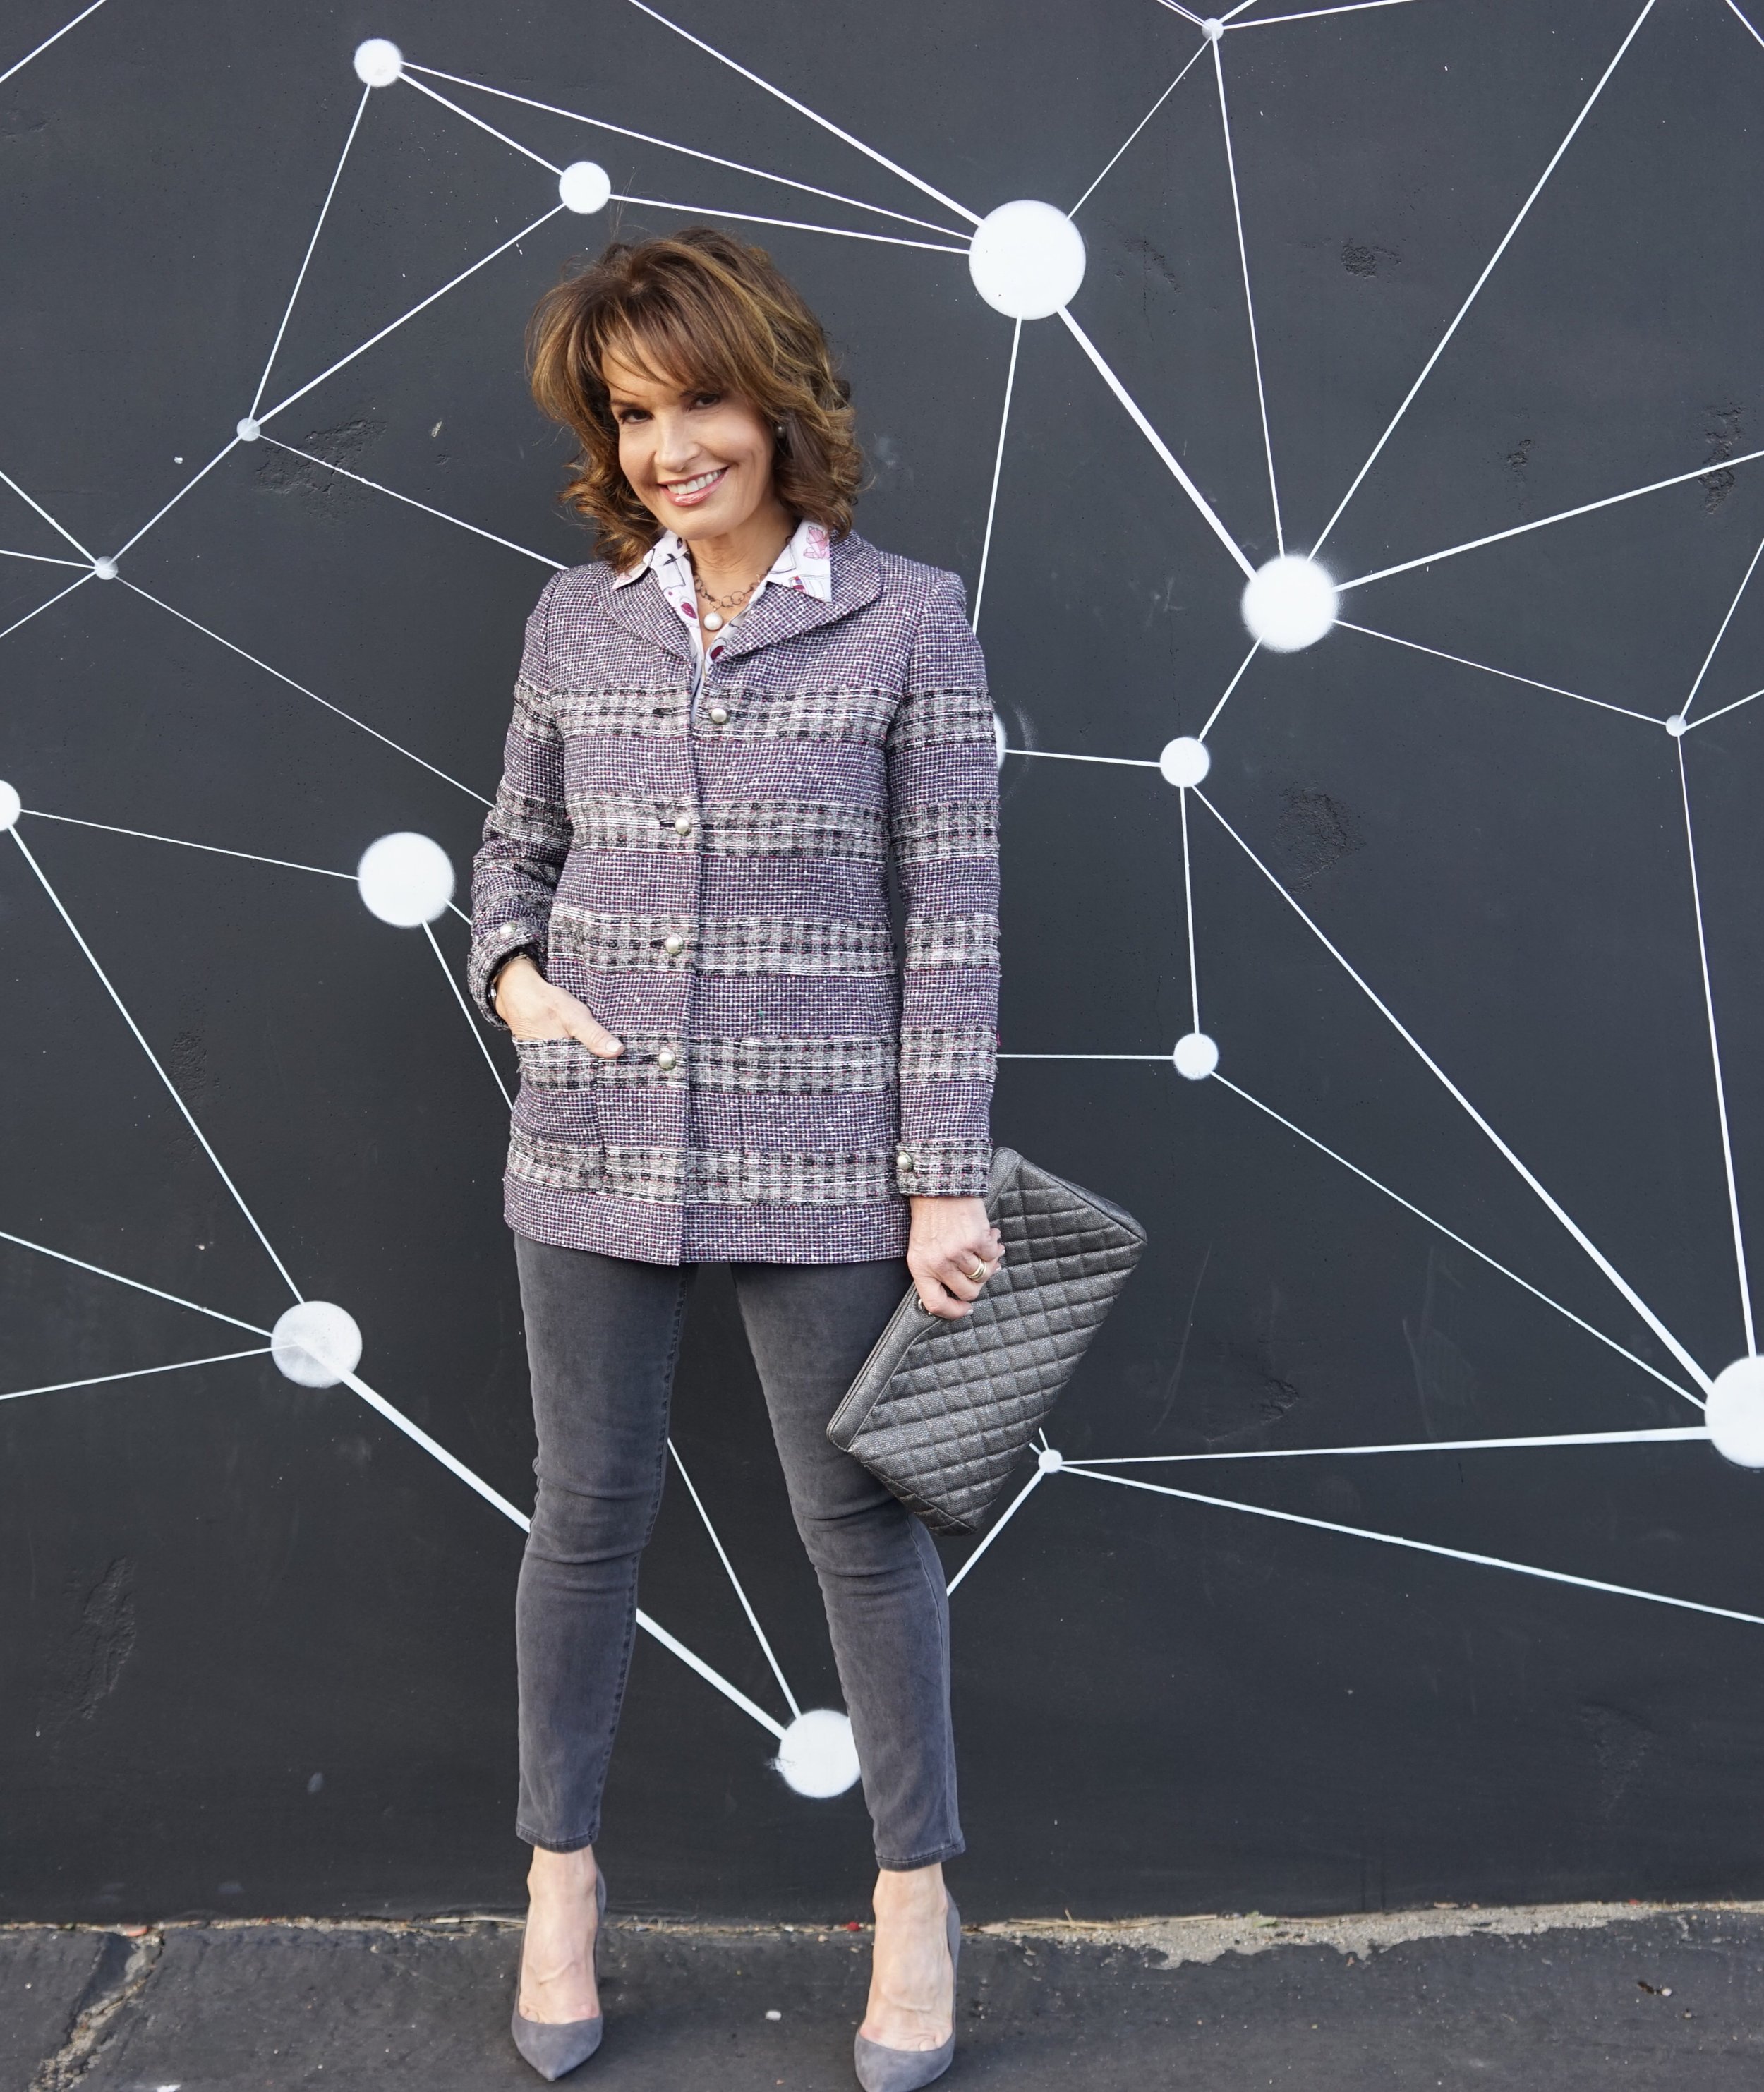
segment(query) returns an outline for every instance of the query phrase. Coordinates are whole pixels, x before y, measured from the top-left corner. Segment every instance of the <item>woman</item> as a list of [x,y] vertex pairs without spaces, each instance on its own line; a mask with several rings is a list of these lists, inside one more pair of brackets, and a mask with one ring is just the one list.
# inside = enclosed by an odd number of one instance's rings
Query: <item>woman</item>
[[[984,1210],[997,989],[997,794],[992,711],[955,577],[874,549],[850,528],[860,467],[848,396],[818,321],[762,252],[710,230],[616,245],[541,301],[528,336],[534,396],[582,445],[564,498],[596,526],[598,558],[548,582],[529,622],[501,786],[474,863],[471,986],[476,1005],[513,1035],[521,1066],[504,1189],[522,1293],[539,1449],[536,1508],[519,1582],[520,1836],[534,1847],[515,2041],[548,2078],[590,2054],[601,2033],[593,1950],[604,1900],[594,1856],[602,1788],[632,1647],[638,1563],[661,1494],[670,1384],[693,1266],[729,1262],[800,1533],[819,1575],[876,1839],[873,1977],[854,2055],[863,2086],[908,2092],[949,2066],[958,1922],[941,1865],[964,1849],[956,1812],[945,1584],[928,1532],[824,1429],[910,1281],[934,1315],[965,1316],[1002,1254]],[[889,869],[905,908],[904,954],[890,933]]]

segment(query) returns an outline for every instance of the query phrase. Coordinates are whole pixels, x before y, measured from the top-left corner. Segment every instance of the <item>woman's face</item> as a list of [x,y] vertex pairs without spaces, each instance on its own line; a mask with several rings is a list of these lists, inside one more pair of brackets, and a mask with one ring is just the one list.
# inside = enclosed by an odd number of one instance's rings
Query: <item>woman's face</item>
[[602,370],[618,434],[620,465],[637,496],[663,525],[689,541],[736,534],[763,512],[780,507],[772,478],[774,444],[771,430],[746,401],[724,392],[680,387],[675,380],[651,377],[609,355]]

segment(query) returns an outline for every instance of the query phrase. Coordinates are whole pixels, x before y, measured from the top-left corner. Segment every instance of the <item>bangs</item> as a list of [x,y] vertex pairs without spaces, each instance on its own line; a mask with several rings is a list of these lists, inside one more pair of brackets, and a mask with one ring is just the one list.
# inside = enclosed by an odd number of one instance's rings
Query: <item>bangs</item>
[[607,389],[606,367],[609,360],[618,361],[653,382],[685,389],[731,390],[730,373],[717,367],[711,343],[673,298],[652,296],[634,299],[626,306],[611,305],[594,316],[583,341],[585,361],[603,391]]

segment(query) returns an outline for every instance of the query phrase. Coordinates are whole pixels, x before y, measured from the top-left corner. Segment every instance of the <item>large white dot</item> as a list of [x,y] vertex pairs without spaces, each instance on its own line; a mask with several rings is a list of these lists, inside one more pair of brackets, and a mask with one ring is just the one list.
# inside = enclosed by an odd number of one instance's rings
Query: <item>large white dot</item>
[[995,711],[993,716],[993,725],[997,763],[1001,769],[1007,751],[1007,736],[1004,721]]
[[447,910],[455,889],[455,874],[446,853],[430,838],[413,832],[397,832],[379,838],[364,853],[357,869],[358,886],[363,902],[377,918],[398,927],[413,927],[436,919]]
[[357,46],[353,57],[353,67],[358,77],[370,88],[384,88],[398,81],[402,70],[402,54],[398,46],[389,40],[377,37],[365,40]]
[[1334,626],[1338,614],[1338,592],[1325,570],[1315,561],[1298,555],[1283,555],[1268,562],[1252,577],[1243,591],[1241,606],[1243,621],[1253,638],[1266,650],[1283,653],[1299,651],[1317,642]]
[[1174,786],[1187,787],[1199,784],[1209,774],[1211,755],[1204,743],[1194,737],[1182,737],[1168,742],[1160,754],[1159,766],[1165,781]]
[[290,1308],[279,1318],[271,1332],[273,1362],[286,1377],[301,1385],[317,1388],[335,1385],[359,1363],[363,1346],[360,1328],[346,1310],[326,1301],[305,1301]]
[[1731,1364],[1716,1377],[1706,1401],[1706,1421],[1716,1450],[1731,1462],[1752,1469],[1764,1468],[1764,1357],[1752,1355]]
[[1179,1038],[1171,1056],[1177,1071],[1188,1079],[1197,1081],[1210,1077],[1217,1069],[1220,1057],[1217,1044],[1208,1035],[1195,1031]]
[[969,257],[971,275],[982,297],[997,309],[1016,319],[1049,317],[1068,304],[1083,281],[1086,253],[1083,236],[1069,217],[1049,204],[1021,199],[1000,206],[984,218],[972,236]]
[[249,443],[258,440],[262,434],[262,423],[253,417],[247,416],[240,419],[236,425],[236,433],[240,441]]
[[586,214],[598,212],[605,205],[611,194],[610,178],[604,169],[595,162],[583,161],[570,164],[563,170],[558,185],[561,201],[571,211]]
[[798,1715],[786,1728],[775,1763],[788,1785],[798,1793],[813,1799],[829,1799],[847,1791],[859,1778],[859,1766],[850,1719],[845,1714],[828,1709],[813,1709]]
[[0,832],[14,828],[22,811],[22,799],[16,789],[8,783],[0,781]]
[[1688,722],[1682,714],[1675,714],[1668,718],[1665,723],[1667,733],[1675,739],[1681,738],[1688,729]]

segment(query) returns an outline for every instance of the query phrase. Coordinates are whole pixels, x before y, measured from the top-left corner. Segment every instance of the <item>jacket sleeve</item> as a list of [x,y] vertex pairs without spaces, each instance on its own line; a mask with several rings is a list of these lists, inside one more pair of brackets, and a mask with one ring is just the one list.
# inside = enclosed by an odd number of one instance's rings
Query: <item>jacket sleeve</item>
[[965,618],[962,587],[955,575],[938,573],[930,590],[914,646],[906,691],[888,733],[887,750],[891,844],[905,911],[900,1066],[900,1136],[895,1182],[901,1193],[944,1196],[981,1195],[991,1165],[990,1104],[996,1068],[998,970],[998,790],[994,720],[980,648]]
[[556,719],[550,625],[552,599],[562,575],[548,581],[528,620],[511,722],[505,738],[504,774],[472,865],[472,939],[467,964],[469,1000],[491,1025],[508,1030],[488,1001],[488,977],[504,956],[530,947],[544,963],[551,904],[573,837],[564,796],[564,742]]

